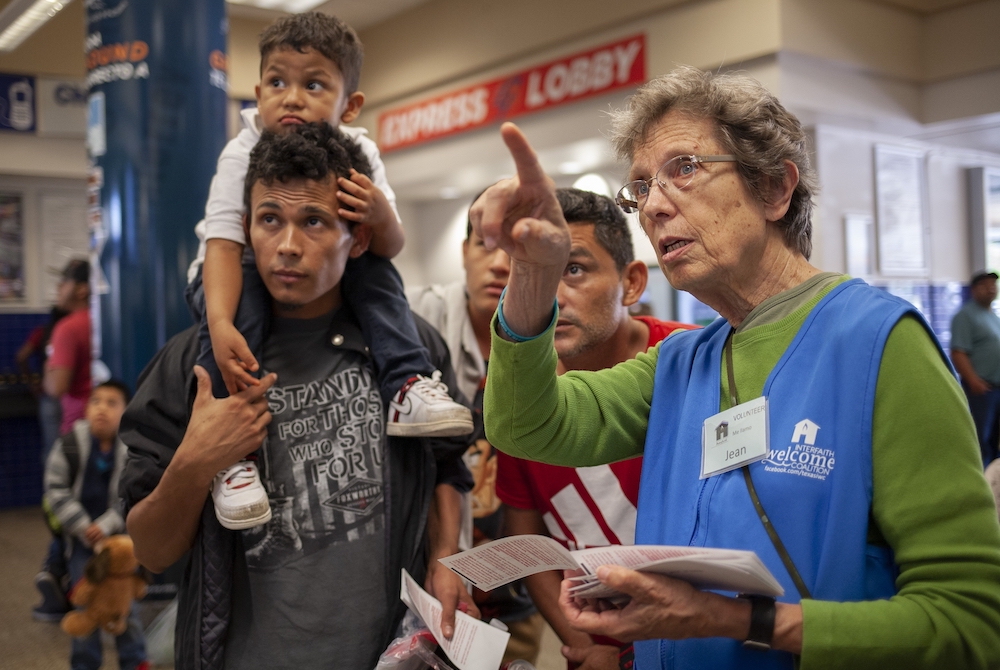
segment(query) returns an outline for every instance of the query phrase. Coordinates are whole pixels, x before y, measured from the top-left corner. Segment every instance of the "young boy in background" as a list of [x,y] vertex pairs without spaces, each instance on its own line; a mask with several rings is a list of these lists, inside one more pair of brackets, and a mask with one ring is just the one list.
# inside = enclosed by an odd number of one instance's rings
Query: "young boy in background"
[[[223,149],[211,187],[204,220],[195,229],[202,243],[189,273],[188,301],[202,323],[200,363],[213,375],[213,392],[220,397],[257,383],[255,376],[269,310],[268,296],[245,243],[243,192],[250,152],[264,130],[282,133],[299,124],[326,120],[360,144],[373,167],[373,179],[358,173],[339,181],[340,218],[369,225],[372,229],[371,251],[348,263],[342,285],[344,298],[358,317],[376,367],[383,402],[389,407],[386,434],[397,436],[442,436],[467,434],[473,427],[470,410],[451,400],[420,339],[403,292],[401,279],[389,260],[403,248],[404,236],[377,147],[361,129],[344,126],[357,118],[365,98],[357,89],[364,52],[356,33],[338,18],[313,12],[284,17],[268,27],[260,37],[261,81],[256,88],[257,110],[243,110],[244,129]],[[236,530],[266,523],[272,514],[254,462],[247,460],[219,473],[212,492],[218,518],[223,526]]]
[[[121,382],[110,380],[96,386],[91,393],[85,409],[85,418],[75,422],[70,432],[55,441],[46,464],[44,479],[46,505],[61,527],[68,555],[71,584],[75,584],[83,577],[86,564],[96,544],[111,535],[125,532],[125,522],[121,515],[118,483],[127,455],[127,448],[118,437],[119,425],[130,395],[127,387]],[[126,631],[115,638],[121,670],[148,669],[143,631],[134,603]],[[71,650],[71,669],[76,670],[98,670],[102,664],[101,631],[97,630],[85,639],[73,639]]]

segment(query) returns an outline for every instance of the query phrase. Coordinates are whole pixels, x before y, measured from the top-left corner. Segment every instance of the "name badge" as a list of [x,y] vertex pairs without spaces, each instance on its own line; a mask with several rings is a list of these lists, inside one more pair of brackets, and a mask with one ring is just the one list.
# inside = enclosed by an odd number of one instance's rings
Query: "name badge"
[[769,450],[769,409],[767,397],[759,397],[719,413],[705,420],[703,427],[703,440],[702,461],[700,478],[703,479],[739,468],[745,465],[765,458]]

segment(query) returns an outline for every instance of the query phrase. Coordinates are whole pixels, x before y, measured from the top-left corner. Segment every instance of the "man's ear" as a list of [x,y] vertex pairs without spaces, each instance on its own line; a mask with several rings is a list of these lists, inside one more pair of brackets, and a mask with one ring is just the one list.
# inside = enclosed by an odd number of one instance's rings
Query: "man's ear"
[[638,260],[634,260],[625,267],[622,272],[622,283],[623,289],[622,305],[627,307],[637,302],[641,297],[645,290],[648,279],[648,268],[644,262]]
[[260,85],[258,84],[256,85],[255,86],[255,95],[258,105],[259,105],[261,97],[260,90],[261,92]]
[[346,101],[345,108],[340,118],[341,123],[345,124],[349,124],[357,118],[365,101],[365,97],[363,93],[356,91],[348,96]]
[[781,220],[787,212],[790,204],[790,200],[799,181],[799,171],[797,165],[789,160],[784,160],[784,176],[780,182],[772,182],[767,200],[763,203],[766,221],[773,222]]
[[356,223],[351,227],[352,243],[350,253],[350,258],[356,258],[368,250],[372,236],[372,230],[370,225],[365,223]]
[[242,216],[242,224],[245,236],[245,246],[249,247],[251,246],[249,212],[244,212]]

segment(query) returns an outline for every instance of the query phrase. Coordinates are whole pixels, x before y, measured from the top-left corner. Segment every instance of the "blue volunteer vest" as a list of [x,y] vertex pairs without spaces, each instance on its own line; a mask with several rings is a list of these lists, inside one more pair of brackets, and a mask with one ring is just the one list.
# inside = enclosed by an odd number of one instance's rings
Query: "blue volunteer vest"
[[[907,313],[922,318],[911,304],[855,279],[836,286],[815,306],[766,381],[763,391],[770,405],[770,456],[749,466],[760,500],[814,599],[840,601],[883,599],[894,595],[896,570],[890,549],[866,544],[872,490],[872,418],[877,379],[884,345],[893,327]],[[754,550],[786,590],[781,602],[796,603],[801,598],[753,507],[740,469],[699,480],[703,421],[719,411],[722,350],[731,328],[722,318],[705,329],[676,334],[660,345],[639,496],[636,543],[715,547]],[[634,644],[637,670],[685,668],[794,668],[791,653],[747,650],[737,640],[713,638],[676,641],[650,640]]]

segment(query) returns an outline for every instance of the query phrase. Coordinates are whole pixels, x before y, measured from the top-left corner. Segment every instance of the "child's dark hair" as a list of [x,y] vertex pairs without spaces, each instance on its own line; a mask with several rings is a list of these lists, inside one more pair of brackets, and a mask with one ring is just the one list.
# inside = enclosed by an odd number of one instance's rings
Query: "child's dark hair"
[[[294,127],[291,132],[281,134],[265,131],[251,152],[244,190],[244,205],[252,222],[251,199],[252,186],[258,182],[270,185],[277,181],[286,182],[293,179],[304,179],[323,182],[328,176],[351,178],[351,168],[371,178],[372,170],[369,160],[355,141],[338,129],[325,122],[314,122]],[[347,209],[352,209],[341,203]]]
[[314,11],[284,17],[274,22],[262,32],[259,42],[261,74],[266,59],[273,51],[283,49],[294,49],[302,53],[307,49],[313,49],[332,61],[339,69],[344,82],[344,95],[350,95],[357,90],[363,59],[363,47],[356,32],[341,19]]
[[91,392],[92,395],[94,391],[103,388],[107,388],[117,390],[122,394],[126,404],[131,401],[131,392],[128,386],[123,381],[112,378],[94,386]]

